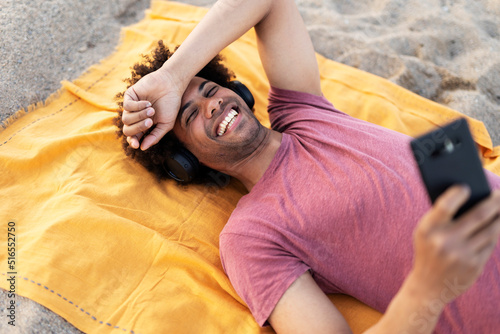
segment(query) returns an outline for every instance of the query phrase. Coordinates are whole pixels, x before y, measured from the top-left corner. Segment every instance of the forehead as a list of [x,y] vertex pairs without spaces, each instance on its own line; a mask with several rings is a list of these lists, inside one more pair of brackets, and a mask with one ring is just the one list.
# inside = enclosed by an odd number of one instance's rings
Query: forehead
[[197,93],[198,88],[202,82],[206,81],[207,80],[200,77],[195,76],[190,82],[184,93],[182,98],[183,102],[186,102],[194,96],[195,95],[192,95]]

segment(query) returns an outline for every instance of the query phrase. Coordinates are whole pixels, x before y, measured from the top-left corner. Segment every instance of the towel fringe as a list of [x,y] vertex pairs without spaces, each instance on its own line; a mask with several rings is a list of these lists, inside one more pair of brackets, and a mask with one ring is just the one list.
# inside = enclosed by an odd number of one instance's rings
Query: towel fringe
[[60,95],[66,90],[62,87],[55,92],[51,94],[43,101],[39,101],[32,104],[25,108],[20,109],[10,116],[0,124],[0,134],[7,129],[7,128],[26,115],[35,111],[39,109],[47,106],[55,100],[60,97]]

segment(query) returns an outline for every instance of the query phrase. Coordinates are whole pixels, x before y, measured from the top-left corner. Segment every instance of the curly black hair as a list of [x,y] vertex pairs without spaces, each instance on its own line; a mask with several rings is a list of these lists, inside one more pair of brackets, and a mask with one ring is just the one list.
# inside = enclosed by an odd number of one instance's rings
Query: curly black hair
[[[123,149],[126,155],[139,163],[156,176],[158,180],[166,179],[170,177],[163,167],[164,158],[169,155],[171,151],[184,146],[176,137],[172,131],[168,132],[157,144],[144,151],[130,147],[127,141],[127,137],[123,133],[123,124],[122,120],[123,108],[123,99],[125,91],[116,95],[117,103],[119,107],[118,114],[114,119],[114,123],[118,128],[117,135],[121,139]],[[142,55],[143,59],[132,67],[131,77],[124,80],[128,85],[127,88],[133,85],[146,75],[159,69],[173,54],[161,39],[150,55]],[[195,75],[214,82],[223,87],[229,87],[231,81],[235,76],[229,69],[222,64],[224,58],[220,55],[216,55],[197,75]],[[203,183],[210,182],[209,176],[213,174],[213,170],[205,166],[201,166],[201,170],[192,182],[199,183]]]

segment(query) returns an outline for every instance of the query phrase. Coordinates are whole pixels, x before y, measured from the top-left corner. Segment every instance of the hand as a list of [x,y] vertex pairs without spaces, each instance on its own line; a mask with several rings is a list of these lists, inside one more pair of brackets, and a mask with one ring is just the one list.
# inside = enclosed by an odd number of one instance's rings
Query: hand
[[145,76],[132,86],[128,88],[124,95],[122,120],[124,125],[123,132],[127,137],[128,144],[134,148],[139,148],[139,144],[141,139],[149,128],[154,125],[154,129],[142,140],[141,149],[145,150],[159,142],[164,135],[173,128],[180,108],[181,98],[185,89],[179,81],[175,79],[168,71],[162,68]]
[[[475,206],[455,220],[452,218],[470,195],[468,188],[454,186],[441,195],[430,210],[422,219],[414,233],[415,257],[413,273],[424,290],[423,293],[429,293],[436,297],[446,297],[446,304],[468,289],[480,275],[486,263],[497,244],[500,234],[500,191],[494,191],[492,195]],[[451,283],[454,287],[450,288]]]

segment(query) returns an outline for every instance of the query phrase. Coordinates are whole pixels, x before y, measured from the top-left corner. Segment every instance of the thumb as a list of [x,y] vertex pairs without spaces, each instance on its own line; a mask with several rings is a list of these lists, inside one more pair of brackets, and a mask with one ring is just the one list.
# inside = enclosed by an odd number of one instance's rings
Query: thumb
[[446,223],[452,220],[454,216],[461,206],[465,204],[468,199],[470,195],[470,190],[468,186],[460,185],[455,185],[446,190],[435,202],[433,206],[430,211],[426,215],[424,220],[428,224],[433,225]]
[[172,126],[168,126],[170,125],[166,123],[158,123],[150,133],[146,136],[142,142],[141,146],[141,150],[143,150],[143,151],[148,149],[152,146],[158,143],[165,134],[172,129]]
[[182,94],[174,94],[171,96],[164,96],[158,99],[153,106],[157,112],[158,118],[156,119],[157,123],[154,128],[144,139],[141,145],[141,150],[146,150],[160,141],[166,133],[173,129],[180,108],[181,98]]

